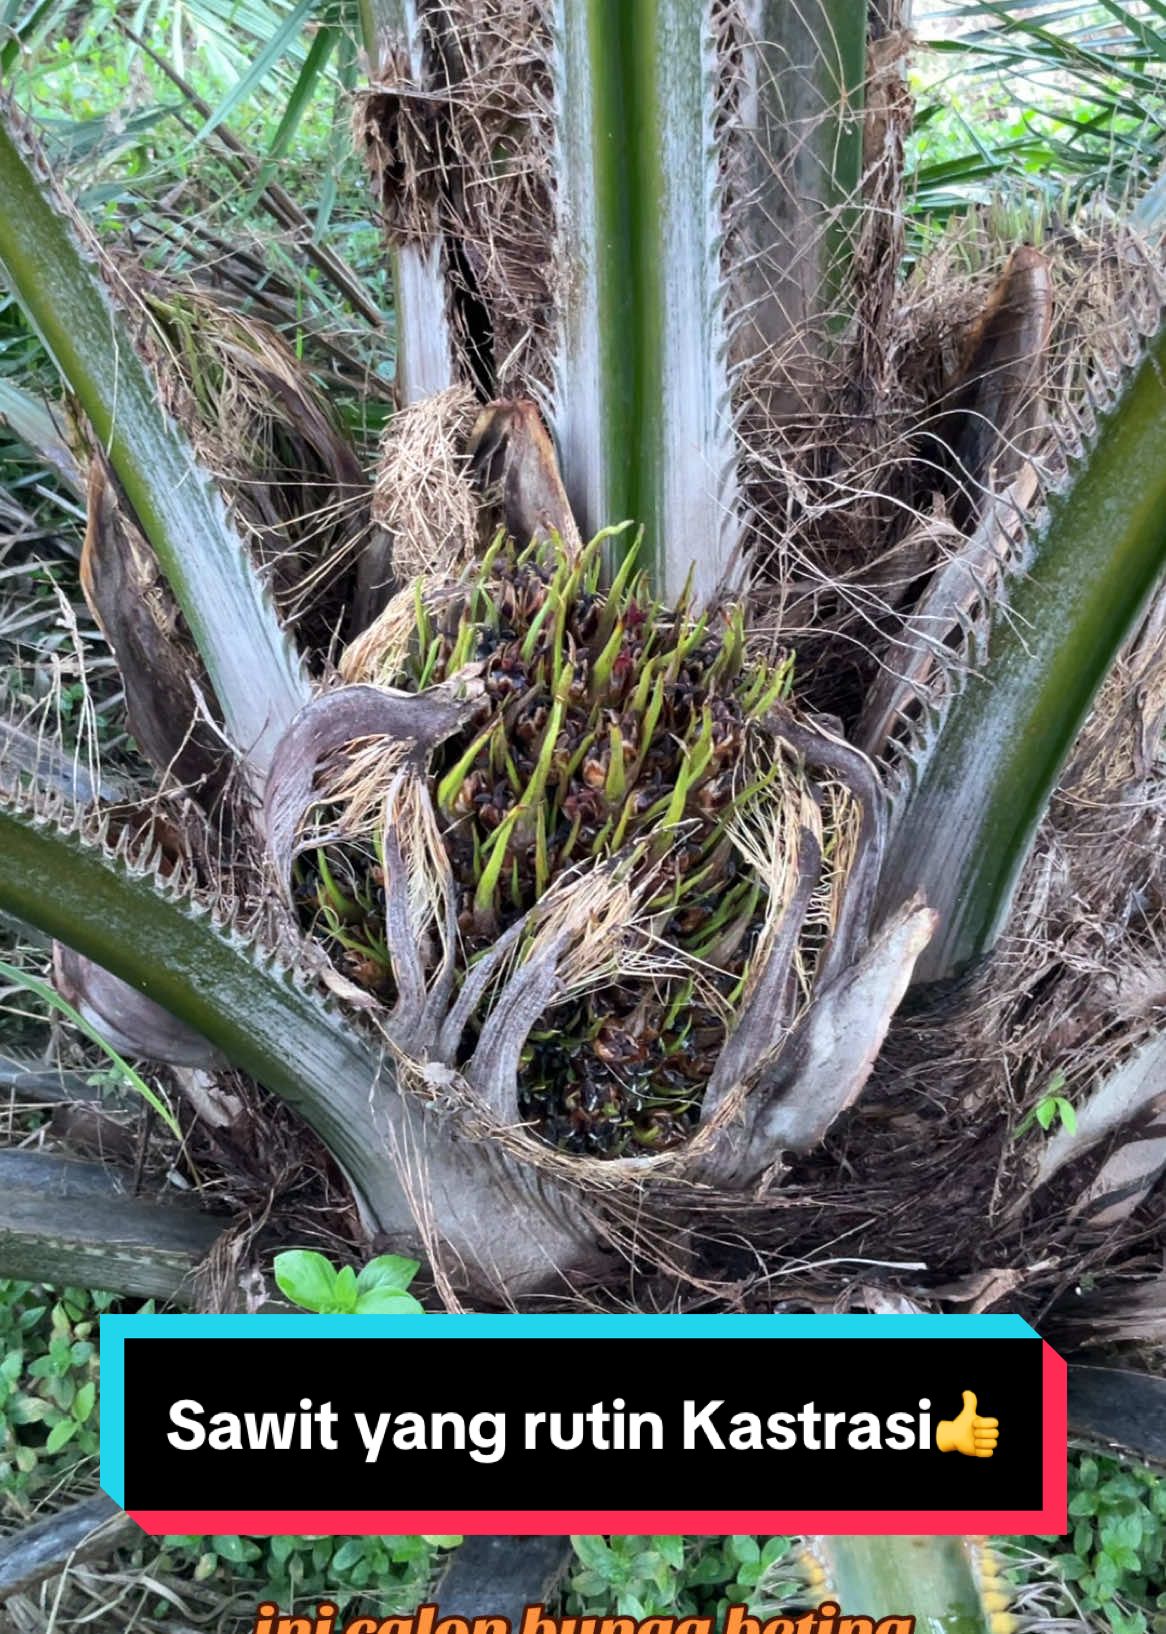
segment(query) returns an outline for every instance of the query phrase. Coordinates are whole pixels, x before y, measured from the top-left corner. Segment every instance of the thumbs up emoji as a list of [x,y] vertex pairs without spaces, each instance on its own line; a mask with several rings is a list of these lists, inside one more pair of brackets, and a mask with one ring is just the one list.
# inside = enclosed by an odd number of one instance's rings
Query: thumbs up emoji
[[939,1421],[936,1427],[936,1445],[941,1452],[957,1451],[967,1457],[989,1458],[993,1455],[998,1439],[998,1419],[980,1416],[977,1411],[977,1397],[972,1390],[963,1390],[963,1409],[953,1421]]

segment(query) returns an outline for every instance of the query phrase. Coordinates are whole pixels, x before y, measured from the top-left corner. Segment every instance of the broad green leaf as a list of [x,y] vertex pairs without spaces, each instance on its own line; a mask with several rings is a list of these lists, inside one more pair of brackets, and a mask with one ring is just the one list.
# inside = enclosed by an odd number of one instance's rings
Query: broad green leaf
[[362,1295],[369,1293],[375,1289],[388,1288],[398,1291],[407,1289],[419,1269],[419,1261],[401,1256],[384,1255],[371,1260],[360,1272],[357,1279],[357,1290]]
[[81,1426],[76,1419],[69,1418],[59,1421],[50,1432],[45,1445],[46,1454],[52,1455],[59,1451],[72,1440]]
[[337,1278],[336,1270],[325,1256],[315,1251],[301,1250],[289,1250],[277,1254],[273,1260],[276,1283],[288,1299],[308,1310],[321,1312],[335,1302]]
[[215,1535],[212,1539],[215,1553],[222,1559],[226,1559],[234,1564],[242,1564],[258,1557],[259,1551],[256,1545],[245,1538],[235,1535]]
[[664,1561],[674,1570],[678,1571],[682,1568],[684,1561],[684,1542],[683,1537],[670,1535],[653,1537],[652,1542]]
[[393,1290],[386,1287],[374,1289],[358,1297],[355,1309],[358,1315],[415,1315],[424,1314],[424,1307],[412,1295],[400,1290]]
[[602,1537],[587,1535],[573,1535],[571,1539],[572,1545],[577,1556],[584,1565],[606,1577],[613,1559],[612,1551]]
[[790,1551],[790,1541],[787,1537],[777,1536],[767,1540],[762,1549],[761,1558],[761,1566],[766,1569],[785,1557]]
[[337,1313],[353,1313],[357,1307],[357,1283],[356,1274],[351,1266],[345,1266],[336,1274],[331,1302]]
[[342,1543],[332,1558],[331,1563],[334,1569],[338,1571],[346,1571],[358,1561],[365,1552],[367,1546],[367,1540],[360,1538],[351,1538]]
[[274,1271],[279,1288],[295,1304],[307,1310],[324,1310],[335,1302],[336,1286],[336,1269],[330,1260],[308,1248],[288,1248],[274,1257]]

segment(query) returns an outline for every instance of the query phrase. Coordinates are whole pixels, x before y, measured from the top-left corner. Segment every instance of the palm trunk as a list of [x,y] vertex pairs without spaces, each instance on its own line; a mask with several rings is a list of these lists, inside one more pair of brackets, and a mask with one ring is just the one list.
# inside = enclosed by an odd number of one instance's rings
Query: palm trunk
[[[844,321],[849,268],[861,203],[867,9],[848,0],[812,0],[807,8],[774,0],[554,0],[464,9],[417,0],[389,0],[366,13],[366,48],[372,73],[365,125],[395,265],[401,401],[458,381],[543,402],[557,439],[565,486],[584,536],[629,517],[646,527],[644,561],[660,593],[676,596],[691,574],[701,601],[741,577],[742,467],[762,428],[808,412],[828,331]],[[545,179],[516,202],[500,180],[492,139],[517,168]],[[549,64],[546,87],[507,82],[506,30],[520,62]],[[412,137],[436,158],[410,163]],[[467,231],[473,242],[472,265],[456,251]],[[549,269],[531,267],[554,244]]]

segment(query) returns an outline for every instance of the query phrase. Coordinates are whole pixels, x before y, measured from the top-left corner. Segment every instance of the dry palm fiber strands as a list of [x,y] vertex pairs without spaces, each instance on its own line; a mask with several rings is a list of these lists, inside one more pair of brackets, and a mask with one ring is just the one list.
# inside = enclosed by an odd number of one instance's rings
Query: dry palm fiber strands
[[[791,691],[793,656],[758,661],[748,654],[742,611],[697,612],[686,593],[672,609],[656,603],[631,551],[607,592],[599,587],[604,535],[574,553],[555,536],[522,549],[501,534],[483,557],[456,577],[417,578],[344,655],[343,678],[416,693],[463,676],[485,689],[482,716],[440,747],[427,769],[431,870],[451,883],[460,978],[554,888],[592,876],[596,887],[590,933],[562,969],[555,1000],[533,1026],[521,1056],[517,1114],[562,1150],[608,1156],[663,1150],[681,1144],[697,1123],[703,1090],[798,881],[798,846],[809,831],[823,860],[790,974],[785,1009],[795,1015],[809,991],[815,960],[832,926],[857,832],[857,806],[849,791],[828,781],[816,786],[769,724],[770,713]],[[416,820],[390,790],[399,786],[403,747],[380,738],[353,745],[318,779],[315,835],[300,852],[296,889],[303,921],[345,976],[390,1005],[396,992],[386,914],[386,824]],[[434,913],[421,961],[431,971],[442,957],[440,914]],[[539,912],[518,938],[553,934],[554,914]],[[488,992],[462,1040],[468,1057],[486,1017]],[[417,878],[410,887],[436,901],[434,879]],[[391,855],[423,853],[424,843],[396,844]]]

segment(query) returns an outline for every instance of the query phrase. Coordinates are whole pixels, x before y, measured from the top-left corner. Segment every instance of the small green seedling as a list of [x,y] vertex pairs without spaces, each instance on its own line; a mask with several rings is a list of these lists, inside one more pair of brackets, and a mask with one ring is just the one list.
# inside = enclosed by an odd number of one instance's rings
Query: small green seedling
[[1013,1139],[1018,1138],[1035,1123],[1046,1132],[1058,1121],[1068,1134],[1075,1134],[1077,1126],[1076,1112],[1071,1102],[1059,1092],[1066,1084],[1065,1074],[1058,1070],[1050,1080],[1046,1094],[1025,1116],[1015,1129]]
[[338,1269],[323,1255],[315,1251],[291,1250],[276,1254],[274,1261],[275,1278],[280,1289],[291,1302],[306,1310],[321,1314],[415,1315],[424,1313],[424,1306],[406,1290],[419,1269],[419,1261],[392,1255],[381,1256],[372,1260],[358,1274],[349,1266]]

